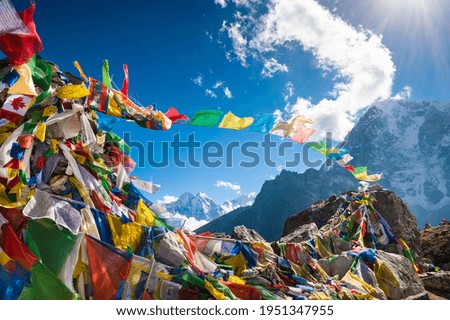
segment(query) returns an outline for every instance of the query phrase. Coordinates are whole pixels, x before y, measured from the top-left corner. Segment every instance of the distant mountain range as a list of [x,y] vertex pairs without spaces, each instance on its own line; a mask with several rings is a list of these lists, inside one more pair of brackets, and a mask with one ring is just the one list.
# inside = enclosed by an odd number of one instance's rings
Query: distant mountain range
[[210,221],[238,208],[252,205],[256,197],[256,193],[252,193],[240,196],[235,199],[226,201],[220,205],[217,204],[204,193],[200,192],[195,195],[188,192],[185,192],[177,199],[171,202],[162,204],[171,214],[179,214],[189,218],[194,218],[199,221],[202,220]]
[[[383,177],[380,183],[386,188],[393,191],[405,201],[421,227],[426,223],[436,224],[444,217],[450,219],[450,102],[388,100],[373,104],[346,137],[348,147],[360,146],[350,151],[353,158],[351,165],[367,165],[370,173],[382,173]],[[231,233],[234,225],[244,225],[257,231],[268,240],[276,240],[280,238],[284,222],[290,216],[299,212],[320,199],[358,187],[358,182],[346,171],[335,164],[330,168],[310,169],[301,174],[284,170],[273,180],[264,183],[252,206],[238,209],[218,218],[199,228],[197,232],[207,231]]]

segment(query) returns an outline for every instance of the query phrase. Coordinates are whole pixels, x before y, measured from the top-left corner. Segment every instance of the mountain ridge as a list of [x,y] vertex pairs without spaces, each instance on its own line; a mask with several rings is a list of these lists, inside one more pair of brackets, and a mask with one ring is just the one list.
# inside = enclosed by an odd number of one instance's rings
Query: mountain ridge
[[[374,104],[365,112],[346,138],[348,147],[360,146],[350,151],[353,158],[351,165],[367,165],[371,173],[384,173],[380,183],[400,196],[405,201],[421,225],[427,222],[434,224],[438,223],[442,217],[450,218],[450,173],[444,169],[450,166],[450,111],[450,102],[438,101],[415,101],[390,99]],[[234,225],[244,225],[255,230],[268,240],[277,240],[281,236],[282,226],[288,217],[299,212],[318,200],[358,187],[358,182],[347,172],[334,163],[331,168],[309,169],[302,173],[283,170],[275,179],[265,181],[252,206],[234,211],[201,227],[197,231],[225,232],[230,234]]]

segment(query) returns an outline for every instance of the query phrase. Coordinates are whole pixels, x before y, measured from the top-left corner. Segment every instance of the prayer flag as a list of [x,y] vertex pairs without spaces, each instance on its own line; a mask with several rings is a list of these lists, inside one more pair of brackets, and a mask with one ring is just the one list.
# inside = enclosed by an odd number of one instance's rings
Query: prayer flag
[[219,128],[224,128],[228,129],[241,130],[248,127],[253,123],[254,119],[251,117],[246,117],[242,118],[235,116],[232,112],[228,112],[223,118],[220,124],[219,123]]
[[198,126],[209,127],[213,127],[218,123],[219,119],[223,114],[223,112],[219,110],[201,110],[203,111],[198,111],[188,123],[188,125]]
[[107,244],[89,236],[86,236],[86,243],[89,260],[90,273],[91,277],[93,293],[94,298],[100,300],[105,300],[120,299],[120,291],[123,287],[130,271],[132,259],[132,254],[115,248]]
[[13,66],[25,64],[36,54],[42,50],[42,43],[36,31],[36,27],[33,18],[35,10],[35,4],[32,5],[19,14],[20,17],[30,33],[9,33],[0,35],[0,50],[4,52]]
[[254,121],[247,129],[250,131],[254,131],[258,132],[267,133],[271,131],[274,126],[275,122],[275,118],[273,114],[260,114]]

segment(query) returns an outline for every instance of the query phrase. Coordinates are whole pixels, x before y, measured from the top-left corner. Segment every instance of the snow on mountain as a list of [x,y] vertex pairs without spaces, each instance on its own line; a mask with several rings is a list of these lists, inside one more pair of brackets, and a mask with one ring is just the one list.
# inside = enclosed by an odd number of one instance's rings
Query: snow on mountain
[[254,203],[256,196],[256,192],[253,192],[248,194],[239,197],[233,200],[228,200],[224,202],[221,206],[222,211],[222,215],[230,212],[237,209],[237,208],[250,206]]
[[[369,173],[382,173],[383,177],[380,183],[389,190],[393,191],[405,201],[421,227],[426,223],[437,224],[444,217],[450,219],[450,153],[450,102],[387,100],[372,105],[346,137],[347,147],[352,148],[350,152],[354,158],[351,163],[355,166],[363,165],[368,167]],[[346,171],[334,164],[331,169],[323,167],[319,170],[309,169],[301,174],[284,170],[273,180],[265,181],[252,206],[244,208],[239,208],[199,228],[198,233],[207,230],[231,233],[233,226],[242,224],[257,231],[267,240],[276,240],[280,237],[285,220],[319,200],[358,187],[358,182]]]
[[159,204],[165,207],[172,217],[186,220],[186,226],[193,230],[205,224],[209,221],[213,220],[229,212],[238,208],[252,205],[256,196],[256,192],[242,195],[235,199],[225,201],[222,205],[218,205],[204,193],[200,192],[195,195],[185,191],[179,198],[171,196],[164,196],[163,199],[158,201]]

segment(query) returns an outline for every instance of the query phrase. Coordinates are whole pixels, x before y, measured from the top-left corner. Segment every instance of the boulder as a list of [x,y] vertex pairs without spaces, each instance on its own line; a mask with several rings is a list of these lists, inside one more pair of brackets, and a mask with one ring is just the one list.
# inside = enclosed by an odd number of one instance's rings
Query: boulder
[[235,226],[232,233],[231,238],[238,240],[240,240],[246,242],[266,242],[265,239],[254,230],[253,229],[249,229],[242,225],[238,226]]
[[335,260],[330,263],[327,258],[323,258],[318,260],[318,262],[321,267],[328,275],[332,277],[333,276],[338,275],[339,279],[343,278],[350,268],[354,259],[346,252],[339,254]]
[[399,285],[392,285],[384,281],[384,283],[389,291],[389,298],[394,300],[405,299],[408,297],[423,294],[425,290],[423,283],[415,271],[410,261],[403,256],[391,253],[385,252],[381,250],[377,250],[377,257],[384,262],[393,274]]
[[285,243],[290,242],[297,242],[297,243],[308,240],[312,238],[319,233],[319,231],[316,224],[314,223],[310,223],[301,226],[293,231],[293,232],[281,238],[280,241]]
[[[377,191],[373,194],[376,200],[373,207],[382,215],[389,225],[393,234],[402,239],[407,243],[416,258],[422,257],[422,250],[420,234],[415,216],[408,209],[407,204],[392,192],[388,191]],[[402,249],[396,245],[390,245],[382,249],[385,251],[400,254],[398,255],[403,255]]]
[[[388,223],[393,234],[405,241],[411,249],[415,257],[417,258],[422,256],[422,249],[419,228],[418,230],[416,219],[408,209],[407,205],[398,197],[392,192],[384,190],[374,190],[373,194],[375,198],[374,207]],[[296,239],[296,234],[301,232],[303,226],[315,223],[319,228],[328,224],[334,224],[345,210],[351,203],[345,197],[356,193],[352,191],[348,191],[338,196],[333,195],[326,200],[320,200],[305,210],[288,218],[284,224],[283,235],[282,239]],[[385,251],[402,255],[402,248],[396,244],[390,244],[381,249]]]
[[433,264],[445,270],[450,271],[450,222],[444,221],[439,225],[435,227],[431,227],[421,230],[420,231],[423,256],[431,260]]
[[446,271],[441,271],[439,272],[433,272],[427,273],[422,276],[422,280],[424,285],[427,290],[431,290],[433,291],[435,290],[450,293],[450,272]]

